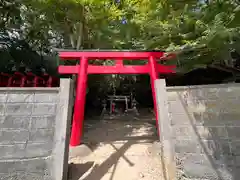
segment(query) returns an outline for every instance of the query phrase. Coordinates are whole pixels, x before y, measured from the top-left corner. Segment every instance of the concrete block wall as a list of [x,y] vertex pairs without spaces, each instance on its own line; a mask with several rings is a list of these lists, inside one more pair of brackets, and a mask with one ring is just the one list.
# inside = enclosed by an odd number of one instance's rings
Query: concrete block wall
[[[158,97],[158,102],[165,99],[161,97],[165,92],[166,100],[165,112],[166,118],[160,118],[160,125],[164,123],[169,126],[169,130],[161,132],[162,138],[166,140],[170,145],[172,149],[172,153],[166,155],[175,160],[171,167],[176,167],[176,175],[175,179],[214,180],[237,180],[240,176],[240,92],[240,84],[210,85],[186,87],[166,87],[164,80],[157,80],[156,86]],[[162,108],[160,103],[158,103],[158,109]],[[162,149],[166,151],[166,147]],[[165,142],[162,141],[164,146]],[[163,125],[161,128],[164,129]]]
[[[61,88],[1,88],[0,91],[0,180],[14,179],[15,180],[25,180],[42,179],[47,180],[64,179],[66,168],[58,164],[63,164],[67,161],[65,157],[68,152],[65,148],[66,144],[68,145],[69,132],[70,125],[68,121],[71,121],[71,108],[68,107],[72,105],[71,98],[72,89],[70,79],[61,80]],[[62,151],[56,150],[56,144]],[[63,126],[56,128],[58,124]],[[58,159],[54,158],[58,155]],[[59,142],[59,135],[61,139]]]

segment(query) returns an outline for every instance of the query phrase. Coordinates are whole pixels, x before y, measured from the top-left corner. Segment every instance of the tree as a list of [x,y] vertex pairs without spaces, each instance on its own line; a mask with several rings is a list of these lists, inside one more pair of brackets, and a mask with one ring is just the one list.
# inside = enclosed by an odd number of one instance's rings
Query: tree
[[[185,72],[199,65],[203,66],[218,61],[232,66],[230,52],[234,50],[240,51],[239,34],[239,22],[240,6],[238,0],[213,0],[209,1],[189,0],[182,1],[166,0],[120,0],[116,1],[108,0],[25,0],[12,2],[7,0],[2,2],[1,15],[2,29],[6,30],[10,27],[18,27],[20,38],[26,40],[34,50],[44,55],[51,54],[53,48],[90,49],[137,49],[146,50],[159,49],[177,52],[178,56],[177,62]],[[107,61],[103,63],[112,63],[112,61]],[[15,21],[16,17],[19,21]],[[11,12],[8,10],[12,8]],[[96,61],[93,63],[100,63]]]

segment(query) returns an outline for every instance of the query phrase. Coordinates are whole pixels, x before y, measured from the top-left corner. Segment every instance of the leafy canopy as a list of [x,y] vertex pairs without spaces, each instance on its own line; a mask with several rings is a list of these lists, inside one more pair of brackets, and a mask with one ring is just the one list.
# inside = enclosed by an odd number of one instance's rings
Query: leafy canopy
[[240,52],[240,45],[239,41],[240,29],[240,4],[238,0],[142,0],[39,0],[18,0],[14,1],[4,0],[0,4],[0,25],[1,31],[8,32],[18,32],[19,39],[24,39],[33,49],[46,55],[53,53],[53,48],[90,49],[138,49],[145,50],[160,49],[170,51],[174,51],[178,53],[177,63],[183,70],[189,70],[200,65],[204,65],[215,62],[223,62],[229,65],[232,64],[230,53],[234,50]]

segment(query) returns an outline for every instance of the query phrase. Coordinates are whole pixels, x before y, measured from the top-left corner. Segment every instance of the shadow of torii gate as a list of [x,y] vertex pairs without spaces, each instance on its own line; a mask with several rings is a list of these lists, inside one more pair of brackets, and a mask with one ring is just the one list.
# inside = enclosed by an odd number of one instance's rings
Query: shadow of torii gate
[[[156,108],[156,97],[155,93],[154,82],[158,77],[159,73],[165,74],[170,73],[175,73],[175,66],[165,66],[157,63],[157,59],[164,60],[169,59],[174,56],[173,54],[164,59],[165,52],[158,52],[128,51],[63,51],[59,53],[59,57],[63,60],[74,60],[79,59],[81,65],[69,66],[59,66],[58,70],[60,74],[76,74],[78,75],[75,101],[73,117],[71,136],[70,143],[71,146],[76,146],[80,145],[81,135],[82,137],[84,115],[85,101],[86,96],[87,80],[87,75],[90,74],[150,74],[152,94],[154,105],[154,109],[156,117],[156,122],[158,126],[158,114]],[[93,59],[98,59],[102,60],[109,59],[115,59],[115,66],[109,66],[89,65],[87,61]],[[122,60],[142,60],[148,60],[148,63],[145,65],[124,65]]]

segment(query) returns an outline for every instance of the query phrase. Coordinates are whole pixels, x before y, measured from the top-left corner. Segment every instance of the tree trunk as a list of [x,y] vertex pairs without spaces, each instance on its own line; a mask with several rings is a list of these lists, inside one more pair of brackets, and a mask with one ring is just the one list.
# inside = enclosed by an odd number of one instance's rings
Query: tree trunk
[[81,49],[82,45],[83,40],[82,42],[83,39],[82,36],[83,38],[83,22],[80,22],[79,25],[78,35],[77,38],[78,36],[77,43],[76,49],[78,50]]

